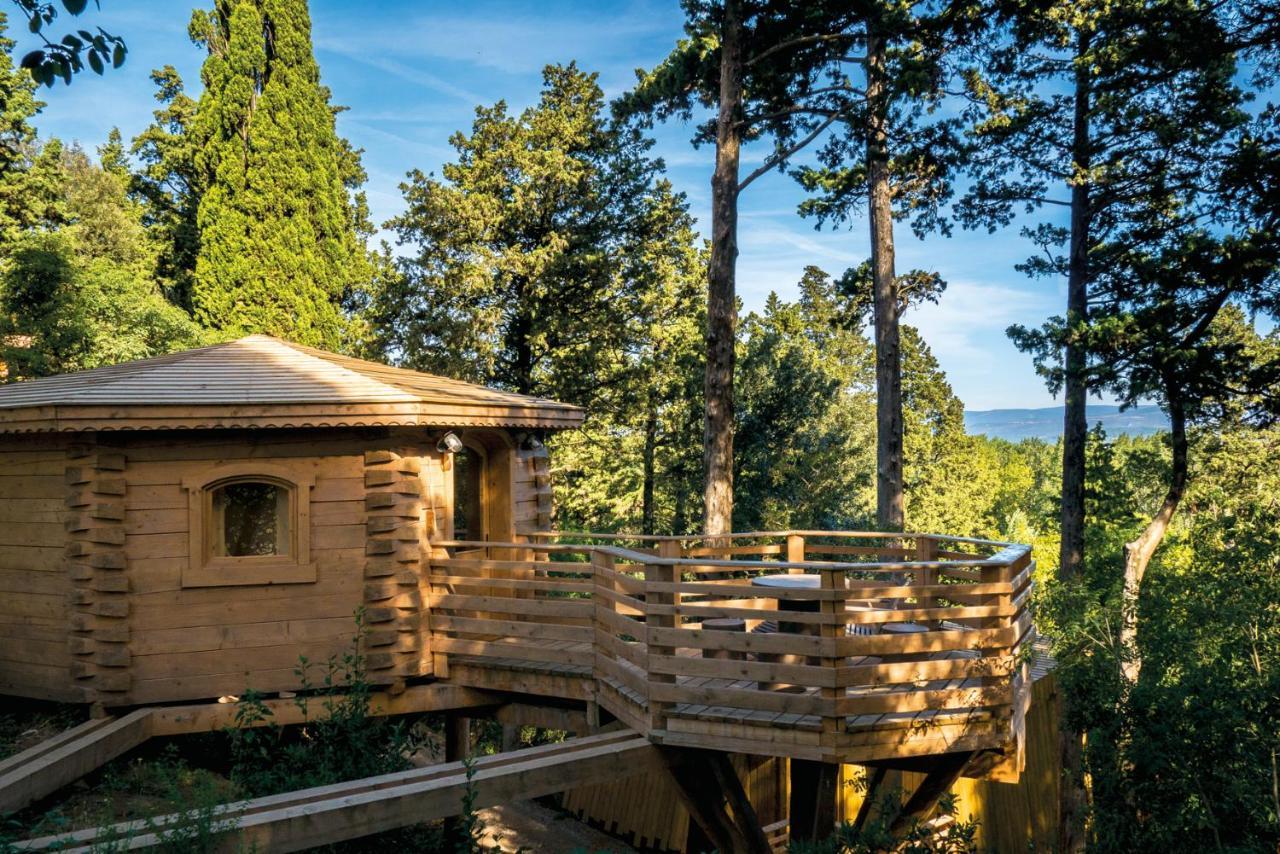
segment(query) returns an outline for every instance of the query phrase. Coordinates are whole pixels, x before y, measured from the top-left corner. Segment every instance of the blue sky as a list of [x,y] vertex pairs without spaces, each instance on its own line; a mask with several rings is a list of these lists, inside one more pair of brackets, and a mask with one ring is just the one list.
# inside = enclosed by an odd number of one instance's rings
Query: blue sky
[[[469,129],[475,105],[504,99],[517,110],[537,99],[543,65],[573,60],[598,73],[606,95],[620,94],[634,81],[634,69],[655,65],[681,34],[682,17],[677,0],[506,2],[345,2],[312,0],[313,36],[324,82],[334,91],[334,102],[351,108],[338,118],[338,131],[364,150],[369,202],[377,222],[403,209],[398,185],[409,168],[436,171],[453,156],[447,139],[455,130]],[[1032,249],[1012,231],[995,235],[965,233],[917,241],[904,225],[897,232],[899,272],[916,267],[938,271],[950,285],[940,304],[912,310],[905,319],[920,328],[962,400],[971,409],[1042,406],[1054,404],[1026,356],[1013,349],[1003,331],[1012,322],[1034,325],[1063,309],[1063,283],[1023,278],[1012,266]],[[178,68],[192,93],[198,92],[201,53],[185,36],[191,6],[169,0],[101,0],[102,11],[88,11],[83,20],[124,36],[131,50],[125,67],[100,78],[87,72],[70,85],[44,91],[47,107],[36,123],[42,132],[96,148],[114,125],[129,139],[148,124],[155,106],[149,70],[169,63]],[[738,290],[747,310],[759,309],[770,290],[792,299],[803,267],[813,263],[835,275],[867,258],[869,242],[864,218],[842,228],[817,231],[794,212],[801,195],[790,178],[774,173],[755,182],[742,194]],[[656,153],[664,158],[675,186],[686,193],[701,224],[708,224],[712,149],[690,146],[691,129],[676,122],[658,128]],[[761,146],[744,152],[744,173],[760,163],[765,152]],[[29,39],[18,25],[19,55]],[[55,30],[71,28],[64,17]]]

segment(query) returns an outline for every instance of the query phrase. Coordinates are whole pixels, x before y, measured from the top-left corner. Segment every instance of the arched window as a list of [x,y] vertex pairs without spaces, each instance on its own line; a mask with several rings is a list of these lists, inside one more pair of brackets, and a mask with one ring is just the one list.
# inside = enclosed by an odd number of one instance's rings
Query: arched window
[[212,489],[212,557],[287,556],[292,551],[291,533],[290,490],[287,486],[272,482],[245,479],[223,484]]
[[312,478],[295,476],[283,467],[250,462],[219,466],[203,476],[183,482],[189,493],[189,543],[188,564],[183,574],[183,586],[252,585],[316,581],[315,566],[309,560],[309,506]]

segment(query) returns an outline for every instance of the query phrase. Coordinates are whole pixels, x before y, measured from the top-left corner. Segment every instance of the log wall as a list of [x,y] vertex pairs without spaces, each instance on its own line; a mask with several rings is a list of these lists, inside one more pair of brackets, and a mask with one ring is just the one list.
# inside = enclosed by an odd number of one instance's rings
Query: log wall
[[70,678],[71,653],[68,644],[68,599],[72,591],[65,563],[67,485],[65,479],[67,442],[57,437],[16,437],[0,441],[0,692],[64,701],[84,700],[81,689]]

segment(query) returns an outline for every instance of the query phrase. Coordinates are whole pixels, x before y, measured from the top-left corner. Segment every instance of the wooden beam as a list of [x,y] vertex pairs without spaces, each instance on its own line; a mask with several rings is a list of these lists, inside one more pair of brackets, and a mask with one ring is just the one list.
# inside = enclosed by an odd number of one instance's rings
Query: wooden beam
[[897,835],[907,830],[912,821],[923,821],[936,806],[941,796],[952,787],[974,756],[974,752],[945,753],[935,757],[935,763],[917,787],[890,826],[890,833]]
[[690,748],[662,747],[660,755],[674,785],[678,798],[718,850],[746,854],[770,854],[772,850],[755,812],[727,755],[723,752]]
[[792,841],[818,842],[827,838],[834,832],[836,821],[836,791],[840,765],[833,763],[794,758],[790,759],[790,825]]
[[515,702],[501,705],[494,714],[495,719],[505,727],[518,727],[531,726],[546,729],[566,731],[578,735],[587,735],[590,730],[587,713],[582,709],[550,705],[536,705],[531,703]]
[[121,718],[95,719],[51,738],[5,761],[0,767],[0,813],[12,813],[48,795],[144,742],[150,735],[151,709],[140,709]]
[[[410,687],[400,694],[376,692],[370,696],[370,716],[425,713],[494,705],[502,702],[501,695],[482,690],[447,684],[436,683]],[[186,706],[171,706],[152,709],[151,735],[166,736],[215,731],[235,725],[237,704],[212,703]],[[273,714],[256,725],[289,725],[303,723],[304,719],[295,699],[267,699],[262,703]],[[324,715],[323,698],[311,699],[312,719]]]
[[[91,772],[152,737],[215,731],[235,725],[236,704],[206,704],[142,708],[120,718],[108,717],[95,719],[60,733],[0,763],[0,813],[9,813],[24,807]],[[374,715],[396,715],[493,705],[501,702],[501,696],[480,690],[450,685],[437,684],[412,687],[397,696],[378,692],[371,696],[370,712]],[[262,701],[273,715],[253,725],[303,723],[304,717],[293,699],[271,699]],[[312,700],[312,714],[323,717],[322,699]]]
[[[466,770],[460,761],[258,799],[219,807],[213,819],[227,834],[219,850],[253,849],[276,852],[292,852],[361,837],[457,814],[468,785]],[[657,771],[661,767],[656,748],[648,740],[630,733],[613,733],[474,759],[471,783],[477,807],[547,795],[568,789]],[[176,814],[145,821],[131,822],[19,842],[18,849],[90,852],[96,840],[121,839],[119,850],[135,850],[158,846],[165,830],[180,824],[185,816]]]
[[855,832],[861,832],[864,827],[873,807],[880,794],[887,771],[886,767],[881,766],[873,768],[869,779],[853,825]]

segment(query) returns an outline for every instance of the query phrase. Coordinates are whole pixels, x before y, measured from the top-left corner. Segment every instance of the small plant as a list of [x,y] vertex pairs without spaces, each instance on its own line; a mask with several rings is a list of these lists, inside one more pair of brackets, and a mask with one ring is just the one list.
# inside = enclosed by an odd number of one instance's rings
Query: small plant
[[960,821],[957,817],[957,800],[953,794],[947,792],[940,800],[934,819],[927,821],[911,820],[906,828],[896,833],[891,831],[902,802],[902,791],[894,790],[883,793],[877,804],[876,816],[859,828],[850,823],[842,823],[829,838],[816,843],[792,843],[789,847],[790,854],[880,854],[887,851],[896,854],[974,854],[977,850],[975,839],[978,824],[976,820]]
[[[348,651],[325,662],[319,684],[313,680],[314,663],[301,656],[296,671],[301,688],[295,699],[304,723],[288,729],[274,722],[272,711],[257,691],[246,691],[238,705],[234,727],[229,729],[232,780],[251,796],[256,797],[400,771],[409,767],[408,758],[421,744],[410,728],[370,714],[372,690],[366,678],[365,661],[359,650],[364,631],[362,615],[357,613],[357,635]],[[323,713],[312,715],[317,701]]]

